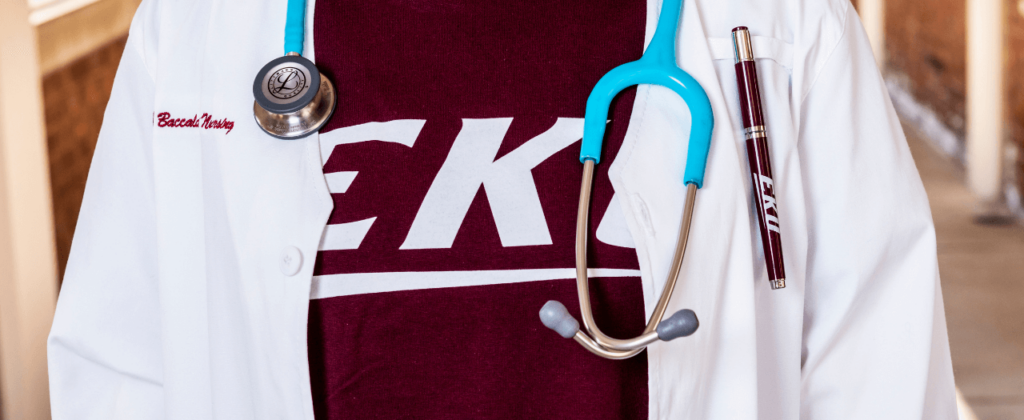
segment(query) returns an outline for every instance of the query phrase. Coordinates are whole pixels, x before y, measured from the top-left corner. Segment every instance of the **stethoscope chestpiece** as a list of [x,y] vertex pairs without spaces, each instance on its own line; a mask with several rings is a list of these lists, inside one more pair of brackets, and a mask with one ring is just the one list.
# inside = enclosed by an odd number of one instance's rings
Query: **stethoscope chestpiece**
[[258,72],[253,84],[254,104],[254,116],[257,123],[267,134],[279,139],[290,140],[303,138],[317,131],[329,120],[336,106],[336,93],[333,85],[326,76],[322,76],[312,62],[295,53],[272,60]]

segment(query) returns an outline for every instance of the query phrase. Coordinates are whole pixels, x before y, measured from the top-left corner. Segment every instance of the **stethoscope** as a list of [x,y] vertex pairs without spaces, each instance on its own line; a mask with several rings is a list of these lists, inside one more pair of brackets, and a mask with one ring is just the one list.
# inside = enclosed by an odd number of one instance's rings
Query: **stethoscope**
[[[587,100],[580,160],[584,167],[577,218],[576,241],[576,272],[578,297],[586,333],[580,331],[578,322],[559,301],[548,301],[540,310],[542,323],[565,338],[572,338],[594,354],[611,359],[624,359],[634,356],[657,340],[667,341],[693,334],[700,325],[693,310],[685,309],[663,319],[680,273],[690,228],[697,189],[702,186],[713,126],[713,115],[708,97],[697,81],[676,65],[675,44],[676,32],[682,7],[681,0],[664,0],[654,37],[641,58],[613,69],[600,79]],[[611,101],[622,90],[638,84],[660,85],[675,91],[687,104],[692,119],[683,182],[688,187],[680,234],[668,279],[644,332],[633,339],[615,339],[604,334],[595,323],[591,309],[587,263],[587,238],[590,198],[595,166],[599,161]],[[313,63],[301,56],[304,36],[305,0],[289,0],[285,33],[285,56],[273,60],[260,70],[253,84],[255,119],[262,129],[272,136],[282,139],[298,139],[318,131],[332,115],[337,100],[333,84],[318,71]]]
[[289,0],[287,7],[284,48],[285,56],[277,58],[268,63],[258,72],[253,84],[253,92],[255,99],[253,109],[256,122],[267,134],[280,139],[289,140],[302,138],[320,130],[332,115],[336,105],[336,93],[333,85],[327,77],[321,74],[313,63],[302,56],[303,49],[306,0]]
[[[681,0],[664,0],[654,37],[641,58],[613,69],[600,79],[587,100],[580,160],[584,167],[577,219],[576,238],[576,272],[578,296],[585,332],[580,331],[578,322],[559,301],[550,300],[540,309],[540,317],[543,324],[565,338],[571,338],[596,355],[611,359],[625,359],[635,355],[657,340],[667,341],[693,334],[700,325],[693,310],[683,309],[662,320],[680,274],[690,228],[697,189],[702,186],[713,126],[713,116],[709,100],[704,90],[691,76],[676,65],[675,44],[676,32],[681,11]],[[595,165],[599,162],[610,102],[622,89],[639,84],[660,85],[673,90],[684,100],[690,111],[691,123],[684,179],[687,189],[680,234],[668,279],[650,319],[641,335],[630,339],[618,339],[607,336],[596,326],[591,309],[587,265],[587,237],[590,197]]]

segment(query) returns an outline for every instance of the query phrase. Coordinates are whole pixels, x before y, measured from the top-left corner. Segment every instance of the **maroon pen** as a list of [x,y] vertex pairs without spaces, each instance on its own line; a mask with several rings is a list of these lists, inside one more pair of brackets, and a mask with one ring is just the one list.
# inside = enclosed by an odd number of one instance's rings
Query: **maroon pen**
[[778,206],[772,176],[765,123],[762,112],[757,76],[750,35],[747,27],[741,26],[733,29],[732,34],[735,58],[735,66],[746,145],[762,241],[770,285],[772,289],[780,289],[785,287],[785,275],[780,230]]

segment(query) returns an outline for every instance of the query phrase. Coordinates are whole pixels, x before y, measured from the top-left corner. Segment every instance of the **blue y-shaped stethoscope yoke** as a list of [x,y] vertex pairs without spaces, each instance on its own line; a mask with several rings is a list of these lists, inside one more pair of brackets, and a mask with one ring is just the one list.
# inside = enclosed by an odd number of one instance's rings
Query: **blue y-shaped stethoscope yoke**
[[[657,340],[667,341],[692,334],[700,325],[694,312],[688,309],[680,310],[667,319],[662,320],[680,273],[690,227],[696,192],[702,186],[713,126],[713,116],[709,100],[704,90],[689,74],[677,67],[675,51],[676,32],[682,7],[681,0],[664,0],[654,37],[644,54],[639,60],[616,67],[601,78],[589,96],[586,109],[580,159],[584,166],[577,222],[576,245],[576,266],[578,297],[583,321],[587,333],[580,331],[579,324],[561,303],[553,300],[546,303],[539,312],[542,322],[565,338],[572,338],[596,355],[612,359],[623,359],[632,357]],[[599,163],[610,103],[617,94],[626,88],[640,84],[649,84],[667,87],[677,93],[686,102],[691,118],[691,124],[683,182],[687,187],[687,196],[680,233],[669,277],[644,332],[640,336],[630,339],[616,339],[607,336],[597,327],[591,310],[587,264],[587,238],[590,197],[595,165]]]

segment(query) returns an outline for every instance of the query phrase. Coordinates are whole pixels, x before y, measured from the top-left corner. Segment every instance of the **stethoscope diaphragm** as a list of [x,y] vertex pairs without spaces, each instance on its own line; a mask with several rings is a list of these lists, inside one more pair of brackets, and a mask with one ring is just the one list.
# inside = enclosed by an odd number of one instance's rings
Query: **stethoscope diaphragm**
[[312,62],[296,53],[291,53],[285,56],[272,60],[259,71],[253,83],[254,105],[254,116],[258,125],[267,133],[273,137],[286,140],[303,138],[317,131],[329,120],[336,106],[336,93],[333,85],[327,77],[323,76]]

